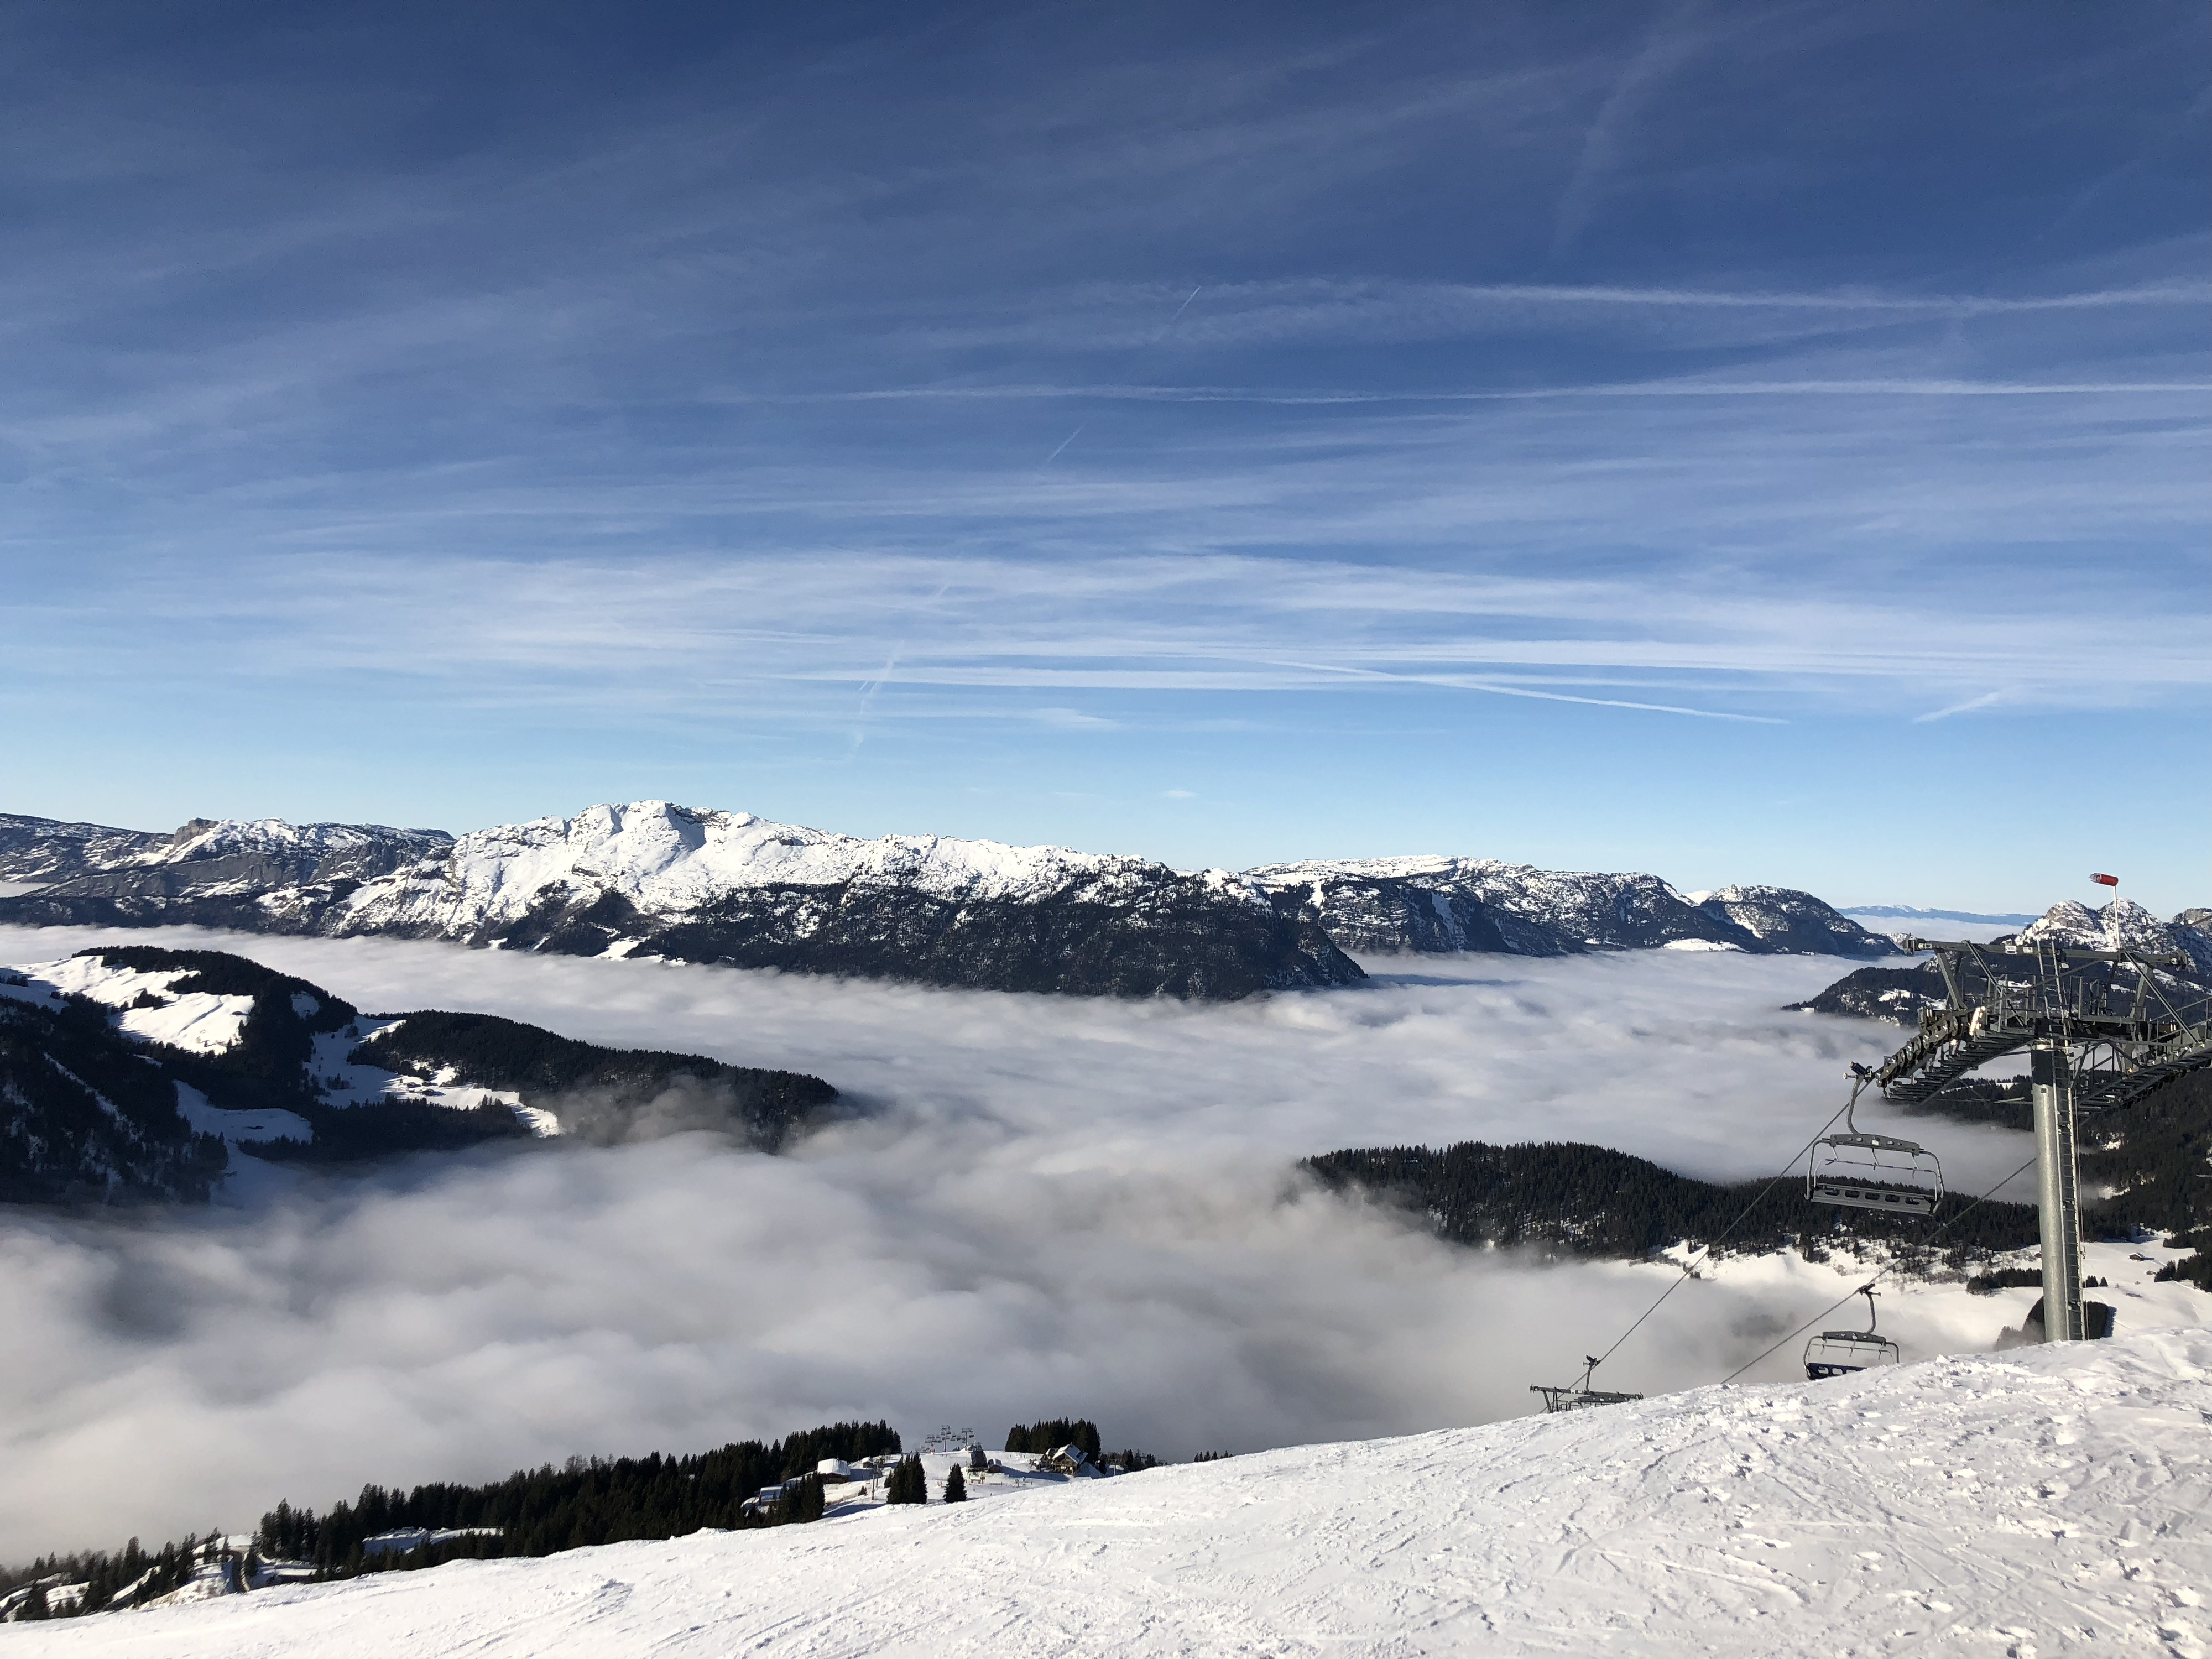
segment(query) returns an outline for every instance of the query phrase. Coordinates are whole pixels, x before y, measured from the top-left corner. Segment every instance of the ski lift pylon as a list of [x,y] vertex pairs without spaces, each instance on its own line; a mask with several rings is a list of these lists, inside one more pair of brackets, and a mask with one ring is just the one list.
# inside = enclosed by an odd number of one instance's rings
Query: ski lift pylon
[[1874,1290],[1871,1284],[1861,1287],[1858,1293],[1867,1297],[1869,1311],[1868,1328],[1863,1331],[1824,1331],[1808,1341],[1803,1356],[1807,1374],[1809,1380],[1820,1380],[1900,1362],[1901,1352],[1897,1344],[1878,1334]]
[[1871,1074],[1855,1066],[1851,1099],[1845,1110],[1845,1132],[1822,1137],[1814,1143],[1808,1179],[1808,1197],[1812,1202],[1925,1217],[1933,1215],[1944,1193],[1942,1166],[1935,1153],[1911,1140],[1856,1131],[1855,1103]]

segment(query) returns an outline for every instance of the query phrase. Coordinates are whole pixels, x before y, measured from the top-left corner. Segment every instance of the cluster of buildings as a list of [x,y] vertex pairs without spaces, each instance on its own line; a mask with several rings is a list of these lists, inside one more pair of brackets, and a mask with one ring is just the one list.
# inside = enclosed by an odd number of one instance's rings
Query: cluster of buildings
[[[973,1443],[945,1451],[926,1449],[915,1455],[922,1463],[931,1503],[940,1501],[947,1477],[957,1468],[971,1498],[1082,1479],[1102,1478],[1121,1471],[1092,1462],[1081,1448],[1072,1444],[1045,1454],[987,1453],[980,1444]],[[822,1460],[815,1472],[824,1489],[825,1514],[851,1513],[884,1504],[890,1473],[907,1458],[905,1453],[876,1455],[853,1463],[834,1458]],[[808,1477],[799,1476],[764,1487],[740,1506],[747,1515],[772,1515],[782,1504],[786,1491]]]

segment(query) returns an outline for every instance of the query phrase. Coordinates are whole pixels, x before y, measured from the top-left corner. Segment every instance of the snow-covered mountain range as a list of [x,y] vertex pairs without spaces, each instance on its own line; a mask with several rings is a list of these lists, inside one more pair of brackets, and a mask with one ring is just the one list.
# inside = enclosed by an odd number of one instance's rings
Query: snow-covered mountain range
[[1764,886],[1686,895],[1651,875],[1556,872],[1480,860],[1436,858],[1340,861],[1185,872],[1144,859],[932,836],[854,837],[732,813],[648,800],[452,836],[378,826],[195,820],[169,836],[19,817],[0,818],[0,921],[130,926],[174,923],[322,935],[387,934],[576,954],[637,955],[995,989],[1223,999],[1272,988],[1346,985],[1364,976],[1346,952],[1492,951],[1546,955],[1648,947],[1881,956],[1894,949],[1807,893]]
[[295,825],[282,820],[192,820],[167,835],[0,813],[0,881],[19,890],[62,884],[85,897],[209,896],[369,879],[442,854],[454,839],[445,831],[330,823]]
[[2178,1328],[1897,1366],[1817,1382],[1714,1387],[1606,1407],[1388,1439],[1304,1446],[1107,1480],[1037,1486],[956,1504],[858,1505],[812,1524],[637,1541],[228,1595],[153,1611],[9,1627],[9,1651],[31,1656],[304,1654],[423,1659],[465,1652],[565,1659],[702,1659],[711,1655],[1082,1656],[1613,1654],[1647,1659],[1771,1659],[1937,1654],[2199,1656],[2212,1649],[2212,1462],[2204,1456],[2204,1423],[2212,1418],[2212,1336]]
[[1896,949],[1887,938],[1864,930],[1809,893],[1767,886],[1730,886],[1711,893],[1685,894],[1653,875],[1550,872],[1495,860],[1458,858],[1394,858],[1273,865],[1248,872],[1248,878],[1274,893],[1299,895],[1316,908],[1332,937],[1347,950],[1382,953],[1485,951],[1547,955],[1632,948],[1734,949],[1751,952],[1883,956]]

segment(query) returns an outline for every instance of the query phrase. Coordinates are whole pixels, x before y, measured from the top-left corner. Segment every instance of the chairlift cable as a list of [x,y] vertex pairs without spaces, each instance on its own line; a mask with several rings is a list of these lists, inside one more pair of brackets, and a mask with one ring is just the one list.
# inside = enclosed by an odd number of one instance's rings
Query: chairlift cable
[[[1763,1361],[1895,1271],[1896,1263],[1878,1270],[1870,1279],[1818,1313],[1722,1380],[1725,1384]],[[2033,1166],[2036,1161],[2033,1157],[1946,1222],[1923,1243],[1931,1244],[1958,1221],[1990,1200],[2005,1186]]]
[[1742,1224],[1778,1184],[1791,1178],[1797,1161],[1808,1156],[1838,1120],[1851,1109],[1850,1103],[1838,1110],[1785,1165],[1784,1170],[1767,1183],[1729,1225],[1683,1265],[1680,1274],[1600,1357],[1597,1364],[1610,1357],[1692,1274],[1695,1267],[1702,1262]]

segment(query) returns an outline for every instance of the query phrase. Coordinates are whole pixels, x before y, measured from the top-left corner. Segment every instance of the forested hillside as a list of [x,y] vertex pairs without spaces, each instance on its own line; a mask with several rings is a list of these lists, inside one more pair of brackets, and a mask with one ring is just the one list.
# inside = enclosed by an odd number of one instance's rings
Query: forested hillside
[[221,1138],[196,1133],[178,1109],[174,1082],[162,1070],[143,1064],[136,1047],[111,1030],[106,1009],[80,999],[46,1004],[0,996],[0,1203],[205,1201],[228,1162]]
[[370,1017],[319,986],[229,953],[135,945],[94,947],[28,971],[0,973],[0,1202],[206,1201],[238,1156],[323,1165],[534,1139],[538,1130],[603,1145],[700,1128],[733,1135],[763,1151],[777,1151],[839,1097],[828,1082],[797,1073],[728,1065],[707,1056],[602,1048],[495,1016],[445,1012]]
[[[480,1485],[435,1482],[403,1491],[374,1485],[320,1512],[281,1502],[261,1519],[253,1546],[262,1558],[313,1564],[318,1577],[343,1577],[380,1568],[425,1566],[457,1557],[537,1556],[623,1540],[668,1538],[701,1530],[769,1526],[797,1516],[745,1514],[739,1506],[763,1488],[812,1471],[823,1458],[853,1460],[902,1449],[899,1435],[886,1423],[846,1422],[800,1431],[773,1443],[738,1442],[699,1455],[568,1460]],[[88,1585],[75,1607],[82,1614],[140,1605],[189,1579],[200,1540],[193,1538],[147,1553],[135,1537],[122,1550],[45,1556],[22,1568],[0,1568],[0,1592],[47,1578]],[[365,1555],[364,1541],[401,1528],[477,1529],[476,1534],[428,1543],[409,1552]]]
[[525,1103],[554,1111],[564,1133],[601,1143],[628,1139],[641,1125],[658,1133],[690,1127],[734,1130],[765,1151],[779,1148],[799,1124],[836,1101],[837,1091],[818,1078],[787,1072],[731,1066],[702,1055],[599,1048],[524,1024],[489,1015],[431,1011],[406,1015],[356,1049],[350,1059],[397,1072],[434,1073],[450,1066],[459,1082],[520,1093]]
[[[1638,1259],[1685,1243],[1698,1248],[1726,1237],[1729,1250],[1765,1253],[1795,1244],[1818,1260],[1830,1243],[1859,1237],[1907,1243],[1924,1230],[1923,1224],[1901,1218],[1815,1205],[1807,1199],[1802,1174],[1775,1182],[1715,1184],[1676,1174],[1645,1159],[1589,1144],[1547,1142],[1504,1146],[1470,1140],[1437,1149],[1416,1146],[1344,1150],[1307,1159],[1303,1165],[1332,1191],[1359,1191],[1415,1212],[1438,1237],[1462,1244],[1529,1247],[1548,1254]],[[1995,1200],[1978,1206],[1942,1235],[1942,1247],[1963,1264],[1973,1253],[2022,1249],[2038,1238],[2033,1206]],[[1950,1198],[1936,1225],[1966,1210],[1966,1201]]]

